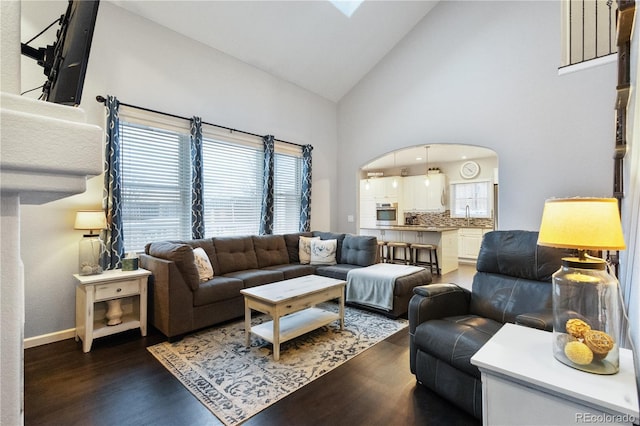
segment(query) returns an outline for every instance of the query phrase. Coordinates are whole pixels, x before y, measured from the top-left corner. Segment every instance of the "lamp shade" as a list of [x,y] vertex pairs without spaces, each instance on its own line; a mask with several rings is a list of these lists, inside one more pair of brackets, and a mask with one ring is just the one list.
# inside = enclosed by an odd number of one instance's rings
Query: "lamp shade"
[[76,218],[75,222],[74,229],[83,230],[89,230],[91,231],[100,229],[104,229],[107,227],[105,214],[104,211],[99,210],[95,211],[78,211],[76,214]]
[[617,201],[615,198],[568,198],[546,200],[539,233],[538,244],[544,246],[588,250],[622,250],[626,248],[623,235]]

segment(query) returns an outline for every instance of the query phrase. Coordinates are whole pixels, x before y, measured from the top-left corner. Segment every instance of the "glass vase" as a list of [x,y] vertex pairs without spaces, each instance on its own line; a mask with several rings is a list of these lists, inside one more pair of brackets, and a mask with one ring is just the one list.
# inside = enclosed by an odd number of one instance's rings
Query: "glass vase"
[[601,259],[591,258],[585,259],[565,258],[561,267],[553,276],[553,352],[556,359],[569,366],[582,371],[598,374],[616,374],[619,370],[619,344],[621,315],[618,294],[619,290],[617,279],[607,272],[606,263]]
[[104,251],[105,247],[99,235],[92,234],[88,235],[84,235],[79,244],[79,275],[90,275],[101,274],[103,271],[100,263],[101,255]]

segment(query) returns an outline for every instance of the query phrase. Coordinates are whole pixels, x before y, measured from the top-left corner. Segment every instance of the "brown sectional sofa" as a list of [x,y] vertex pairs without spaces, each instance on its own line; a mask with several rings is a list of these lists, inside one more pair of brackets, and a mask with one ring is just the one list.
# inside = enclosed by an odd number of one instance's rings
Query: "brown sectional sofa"
[[[172,340],[198,329],[243,316],[244,304],[241,289],[275,282],[296,277],[314,274],[345,280],[349,270],[368,266],[376,263],[377,241],[375,237],[315,231],[311,233],[300,233],[279,235],[220,237],[197,240],[157,242],[148,244],[140,259],[142,267],[152,272],[149,288],[149,322]],[[301,264],[298,253],[300,236],[316,236],[323,240],[337,239],[336,265],[321,265]],[[414,287],[431,283],[431,274],[425,270],[418,273],[398,278],[394,288],[394,302],[392,311],[379,311],[387,315],[395,317],[406,314]],[[214,272],[212,279],[201,282],[195,263],[193,249],[201,247],[209,259]]]

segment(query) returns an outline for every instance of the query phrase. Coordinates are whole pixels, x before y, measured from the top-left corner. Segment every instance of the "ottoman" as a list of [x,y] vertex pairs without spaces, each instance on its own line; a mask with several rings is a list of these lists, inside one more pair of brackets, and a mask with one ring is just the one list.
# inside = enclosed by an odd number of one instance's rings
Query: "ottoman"
[[374,306],[347,300],[346,304],[371,311],[379,313],[391,318],[398,318],[407,314],[409,301],[413,294],[413,288],[418,286],[430,284],[432,281],[432,275],[430,271],[421,267],[420,270],[413,273],[396,278],[393,290],[392,310],[382,309]]

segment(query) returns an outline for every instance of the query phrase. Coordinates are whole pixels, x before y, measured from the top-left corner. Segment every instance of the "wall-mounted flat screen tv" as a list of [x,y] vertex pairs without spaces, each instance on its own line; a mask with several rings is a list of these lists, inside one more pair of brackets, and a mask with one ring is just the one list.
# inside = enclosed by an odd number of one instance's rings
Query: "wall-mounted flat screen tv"
[[23,54],[37,60],[39,65],[43,66],[47,80],[43,86],[43,90],[41,98],[47,101],[67,105],[76,106],[80,103],[98,9],[99,0],[70,0],[66,12],[60,19],[60,27],[57,32],[57,39],[54,45],[49,45],[44,48],[36,49],[23,43],[22,48]]

